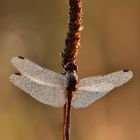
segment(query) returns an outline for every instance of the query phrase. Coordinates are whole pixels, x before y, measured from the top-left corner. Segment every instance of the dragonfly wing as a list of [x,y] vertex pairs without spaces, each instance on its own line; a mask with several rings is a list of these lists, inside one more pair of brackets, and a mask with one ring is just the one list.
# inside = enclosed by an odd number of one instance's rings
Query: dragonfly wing
[[83,87],[79,88],[76,92],[76,95],[73,97],[72,102],[72,106],[75,108],[79,108],[86,107],[93,103],[96,100],[100,98],[106,94],[113,89],[114,85],[113,87],[113,84],[110,83],[110,84],[104,82],[104,83],[99,84],[101,85],[97,84],[89,87]]
[[53,84],[48,84],[50,83],[43,84],[38,81],[35,81],[35,80],[24,75],[20,75],[14,74],[10,76],[10,81],[15,85],[24,91],[29,94],[34,98],[40,102],[42,102],[42,103],[56,107],[60,107],[64,105],[66,101],[66,94],[64,92],[63,87],[58,86]]
[[120,86],[128,81],[132,78],[133,74],[131,71],[126,71],[128,72],[123,71],[119,71],[117,72],[116,72],[102,76],[98,76],[85,78],[80,81],[80,87],[77,91],[77,94],[73,98],[72,102],[72,106],[76,108],[85,107],[86,107],[92,103],[96,100],[102,97],[108,93],[110,91],[116,87]]
[[30,78],[34,78],[34,80],[37,80],[43,83],[51,83],[56,85],[65,86],[66,86],[67,82],[67,80],[64,75],[60,74],[55,72],[42,67],[25,58],[18,56],[17,57],[13,57],[12,59],[12,63],[17,70],[23,75],[25,75],[25,76]]
[[86,86],[91,86],[95,84],[99,84],[104,82],[111,83],[115,86],[113,87],[118,87],[122,85],[128,81],[133,77],[133,75],[132,71],[126,70],[121,70],[123,71],[119,71],[104,75],[98,76],[96,76],[84,78],[81,80],[80,81],[80,85],[81,87]]

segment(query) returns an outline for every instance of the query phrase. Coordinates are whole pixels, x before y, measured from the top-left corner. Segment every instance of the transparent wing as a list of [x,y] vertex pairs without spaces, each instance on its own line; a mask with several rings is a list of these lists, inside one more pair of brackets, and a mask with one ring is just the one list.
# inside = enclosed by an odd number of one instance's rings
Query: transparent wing
[[116,87],[120,86],[128,81],[132,78],[133,74],[131,71],[120,71],[112,73],[102,76],[98,76],[85,78],[81,80],[80,81],[80,87],[77,91],[75,97],[73,97],[72,104],[73,107],[78,108],[82,107],[86,107],[92,103],[96,100],[107,94],[110,91]]
[[34,80],[34,79],[29,78],[23,75],[18,75],[14,74],[10,76],[10,81],[15,85],[24,91],[29,94],[34,98],[40,102],[42,102],[42,103],[56,107],[60,107],[64,105],[66,101],[66,94],[64,92],[63,87],[62,87],[52,84],[49,83],[43,84],[39,82]]
[[67,82],[67,80],[64,75],[60,74],[55,72],[42,67],[25,58],[18,56],[17,57],[13,57],[12,59],[12,63],[14,66],[21,74],[27,76],[25,77],[33,78],[33,79],[38,81],[43,84],[46,83],[50,83],[61,86],[66,86]]
[[76,95],[73,97],[72,102],[72,106],[75,108],[79,108],[86,107],[93,103],[96,100],[100,98],[106,94],[113,89],[114,85],[113,87],[113,84],[110,83],[110,84],[104,82],[104,83],[94,85],[90,87],[83,87],[79,88],[76,92]]
[[99,84],[104,82],[111,83],[116,87],[123,85],[125,83],[130,80],[133,76],[133,75],[132,71],[127,71],[129,70],[125,71],[126,70],[122,71],[119,71],[104,75],[98,76],[96,76],[84,78],[81,80],[80,79],[80,83],[81,87],[86,86],[91,86],[95,84]]

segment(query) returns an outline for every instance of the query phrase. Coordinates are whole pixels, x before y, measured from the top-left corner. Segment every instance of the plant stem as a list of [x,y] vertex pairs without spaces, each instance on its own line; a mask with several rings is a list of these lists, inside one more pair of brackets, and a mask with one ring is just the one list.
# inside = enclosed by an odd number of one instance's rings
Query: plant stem
[[[66,65],[71,63],[76,65],[76,59],[78,54],[78,50],[80,47],[80,33],[82,29],[81,23],[82,21],[82,1],[80,0],[69,0],[69,18],[68,27],[69,29],[67,33],[67,38],[66,36],[65,43],[64,52],[60,53],[62,54],[62,65],[65,70],[66,74],[67,73],[65,67],[66,69]],[[63,140],[70,140],[70,128],[71,110],[71,104],[73,92],[75,90],[68,90],[67,97],[67,101],[64,107],[64,116],[63,133]],[[77,83],[77,76],[73,75],[73,72],[78,72],[76,71],[75,70],[72,66],[71,73],[69,73],[70,77],[67,79],[69,79],[68,83],[68,87],[66,88],[71,89],[72,89],[71,87],[75,87]],[[71,76],[75,76],[72,79],[70,78]],[[70,85],[70,88],[68,88],[69,87]],[[76,82],[73,82],[74,81]]]
[[71,113],[71,108],[72,94],[68,94],[68,98],[67,102],[64,107],[64,118],[65,116],[64,121],[64,129],[63,132],[64,130],[63,135],[63,140],[70,140],[70,127]]

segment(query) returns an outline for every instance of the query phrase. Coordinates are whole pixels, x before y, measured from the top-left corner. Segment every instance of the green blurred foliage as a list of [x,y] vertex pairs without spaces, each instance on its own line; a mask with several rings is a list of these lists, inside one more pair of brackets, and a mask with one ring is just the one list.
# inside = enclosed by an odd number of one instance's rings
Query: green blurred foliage
[[[81,42],[82,46],[80,49],[78,60],[79,69],[78,73],[80,78],[83,77],[93,75],[103,74],[122,69],[131,69],[134,73],[134,77],[130,82],[119,88],[113,91],[87,108],[77,110],[73,108],[72,115],[72,131],[71,138],[77,140],[106,140],[110,139],[117,140],[140,140],[140,85],[140,30],[140,1],[136,0],[131,1],[129,0],[88,0],[83,2],[83,20],[84,29],[82,33],[82,38]],[[40,103],[30,97],[22,91],[11,84],[8,79],[9,75],[16,71],[10,63],[11,57],[19,55],[24,56],[43,66],[58,72],[61,72],[61,58],[59,54],[63,47],[67,29],[68,2],[66,1],[38,0],[1,0],[0,3],[0,140],[62,140],[63,108],[53,108]]]

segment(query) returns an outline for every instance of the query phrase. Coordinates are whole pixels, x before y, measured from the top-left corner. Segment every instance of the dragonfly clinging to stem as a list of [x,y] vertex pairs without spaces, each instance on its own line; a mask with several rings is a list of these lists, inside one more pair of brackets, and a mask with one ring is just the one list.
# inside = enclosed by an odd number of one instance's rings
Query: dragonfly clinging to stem
[[19,72],[14,74],[10,75],[10,81],[15,85],[27,93],[40,102],[54,107],[60,107],[64,106],[64,123],[63,140],[70,140],[70,124],[71,110],[71,106],[75,108],[84,108],[88,106],[98,99],[102,97],[108,93],[115,88],[121,86],[132,78],[133,74],[130,70],[123,70],[108,74],[99,76],[94,76],[85,78],[78,80],[77,72],[76,57],[77,59],[78,50],[80,47],[80,33],[82,28],[81,24],[82,12],[82,0],[69,0],[69,19],[67,37],[66,36],[64,51],[60,54],[62,54],[62,65],[65,71],[65,74],[60,74],[42,67],[23,57],[19,56],[12,58],[12,63]]
[[124,70],[112,73],[106,75],[96,76],[84,78],[78,81],[78,78],[76,73],[77,69],[76,65],[70,64],[66,65],[66,74],[60,74],[42,67],[23,57],[17,56],[19,57],[13,57],[12,59],[12,63],[19,72],[14,74],[10,75],[10,81],[15,85],[27,93],[40,102],[54,107],[61,107],[65,105],[66,105],[64,118],[64,138],[65,140],[69,140],[70,131],[70,127],[71,105],[75,108],[83,108],[88,106],[98,99],[102,97],[115,88],[121,86],[132,78],[133,74],[132,72],[128,70]]
[[[20,73],[16,73],[11,75],[10,77],[10,81],[15,85],[30,95],[37,100],[45,104],[55,107],[63,107],[67,100],[67,95],[66,88],[68,88],[71,86],[67,85],[71,82],[77,82],[77,77],[75,73],[73,73],[74,77],[71,77],[71,81],[69,82],[69,76],[62,74],[60,74],[42,67],[25,58],[19,57],[13,57],[12,62],[12,63],[15,67]],[[133,74],[131,71],[127,70],[124,70],[112,73],[106,75],[96,76],[84,78],[79,81],[78,87],[71,87],[72,97],[72,101],[71,105],[75,108],[81,108],[89,106],[91,104],[98,99],[105,95],[116,87],[118,87],[130,80],[132,78]]]

